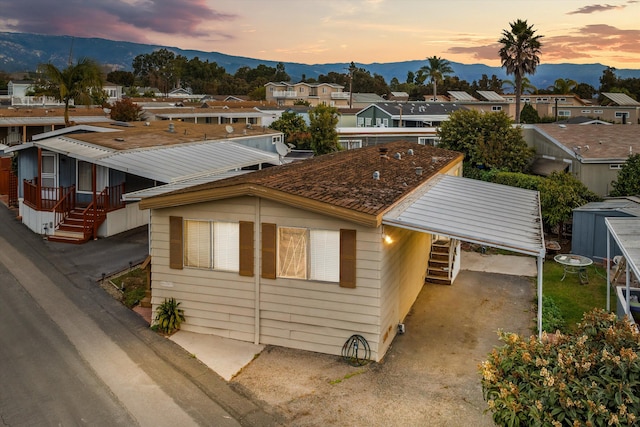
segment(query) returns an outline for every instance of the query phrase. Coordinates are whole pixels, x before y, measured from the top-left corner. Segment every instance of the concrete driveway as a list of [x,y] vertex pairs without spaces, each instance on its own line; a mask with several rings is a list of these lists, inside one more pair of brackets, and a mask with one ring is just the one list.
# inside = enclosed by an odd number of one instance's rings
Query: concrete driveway
[[358,368],[349,366],[339,357],[268,346],[230,382],[234,388],[276,409],[286,425],[305,426],[335,425],[348,426],[493,426],[490,414],[483,414],[486,405],[482,397],[478,365],[499,341],[496,333],[498,329],[529,335],[535,323],[535,313],[532,308],[535,295],[535,283],[531,277],[536,271],[534,258],[497,255],[482,255],[465,251],[462,260],[463,269],[453,286],[428,285],[424,287],[405,322],[406,333],[395,338],[391,348],[381,363],[374,363]]

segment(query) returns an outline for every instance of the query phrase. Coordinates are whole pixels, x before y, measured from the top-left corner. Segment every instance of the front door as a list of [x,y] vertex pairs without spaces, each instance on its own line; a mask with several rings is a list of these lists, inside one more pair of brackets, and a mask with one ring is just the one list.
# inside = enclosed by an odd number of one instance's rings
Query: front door
[[43,152],[41,156],[42,163],[41,178],[41,182],[42,200],[57,200],[58,192],[58,157],[57,153],[47,152]]

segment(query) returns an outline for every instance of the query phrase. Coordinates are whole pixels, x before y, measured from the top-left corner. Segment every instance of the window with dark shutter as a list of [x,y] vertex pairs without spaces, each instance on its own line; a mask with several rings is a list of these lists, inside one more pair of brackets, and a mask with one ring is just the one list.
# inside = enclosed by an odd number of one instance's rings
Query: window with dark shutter
[[254,274],[254,223],[250,222],[240,221],[239,226],[239,274],[242,276],[247,276],[252,277]]
[[169,266],[173,269],[183,269],[183,221],[182,217],[169,216]]
[[276,224],[262,223],[261,230],[262,239],[261,250],[262,267],[261,276],[263,278],[272,279],[276,279],[276,254],[277,232],[277,228]]
[[356,288],[356,230],[352,230],[340,229],[340,287],[351,288]]

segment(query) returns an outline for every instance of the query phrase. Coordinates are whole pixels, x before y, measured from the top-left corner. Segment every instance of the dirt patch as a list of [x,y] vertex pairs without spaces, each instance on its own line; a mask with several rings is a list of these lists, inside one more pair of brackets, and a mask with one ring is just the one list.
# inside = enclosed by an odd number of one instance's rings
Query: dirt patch
[[463,270],[453,286],[429,285],[424,287],[405,323],[407,333],[396,337],[391,348],[381,362],[358,367],[349,366],[341,357],[269,346],[231,381],[235,387],[278,411],[284,419],[284,425],[301,426],[325,426],[329,425],[352,426],[493,426],[491,415],[483,413],[486,407],[482,395],[478,365],[499,342],[496,332],[500,329],[529,335],[536,320],[532,307],[536,288],[530,278],[468,271]]

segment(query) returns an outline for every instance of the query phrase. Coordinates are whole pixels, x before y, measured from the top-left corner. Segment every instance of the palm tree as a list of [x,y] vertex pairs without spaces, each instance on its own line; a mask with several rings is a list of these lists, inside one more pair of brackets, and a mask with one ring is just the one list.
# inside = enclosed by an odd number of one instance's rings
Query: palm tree
[[[531,83],[528,77],[523,77],[521,83],[521,94],[527,93],[531,94],[533,93],[537,93],[538,89]],[[516,84],[513,80],[506,79],[502,81],[503,87],[510,88],[515,94],[516,90]]]
[[420,71],[424,72],[430,79],[433,85],[433,100],[435,101],[437,98],[437,82],[442,81],[447,74],[453,73],[453,70],[448,60],[437,57],[434,55],[433,57],[427,58],[428,64],[422,67],[421,67]]
[[517,21],[510,23],[510,30],[503,30],[502,37],[499,41],[502,45],[499,53],[502,63],[502,67],[506,68],[506,73],[514,75],[516,86],[515,94],[516,98],[516,123],[520,123],[520,101],[522,85],[522,79],[525,74],[534,74],[536,69],[540,62],[539,56],[541,44],[540,40],[543,36],[535,34],[533,27],[528,25],[527,21],[518,19]]
[[39,69],[44,78],[44,82],[39,85],[38,92],[51,96],[57,100],[64,103],[65,108],[64,113],[65,126],[70,126],[69,113],[69,104],[71,100],[89,105],[92,99],[92,93],[96,91],[101,91],[103,86],[103,77],[98,63],[93,60],[86,58],[81,58],[75,65],[70,63],[67,67],[61,70],[50,63],[40,65]]
[[555,80],[554,84],[548,88],[556,94],[568,94],[572,92],[576,88],[578,84],[575,80],[564,78],[560,78]]

